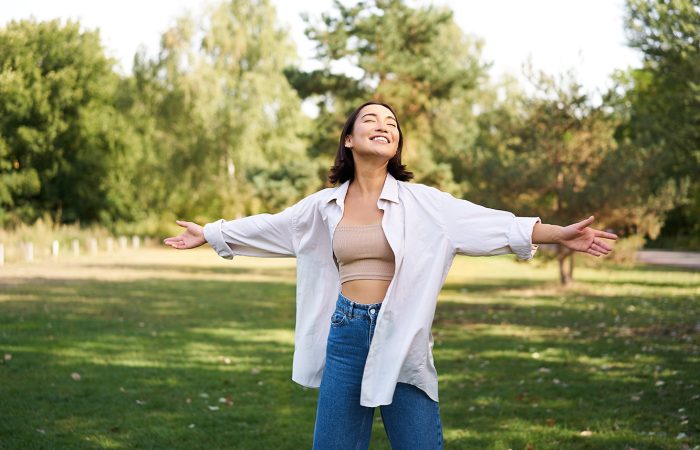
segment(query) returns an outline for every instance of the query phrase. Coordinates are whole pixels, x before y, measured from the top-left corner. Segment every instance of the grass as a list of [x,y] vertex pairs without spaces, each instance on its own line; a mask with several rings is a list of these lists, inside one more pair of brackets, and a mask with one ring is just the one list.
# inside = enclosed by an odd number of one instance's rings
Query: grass
[[[182,253],[168,249],[143,249],[106,256],[63,259],[61,263],[14,264],[0,268],[0,358],[0,436],[0,448],[119,448],[190,449],[194,448],[311,449],[317,392],[291,382],[295,308],[295,260],[238,258],[232,262],[223,260],[207,248]],[[533,263],[516,263],[511,255],[487,258],[457,258],[440,296],[433,328],[435,363],[439,374],[440,406],[446,449],[693,449],[700,445],[700,272],[648,267],[575,268],[575,285],[560,288],[554,263],[538,269]],[[371,449],[390,449],[377,409]]]

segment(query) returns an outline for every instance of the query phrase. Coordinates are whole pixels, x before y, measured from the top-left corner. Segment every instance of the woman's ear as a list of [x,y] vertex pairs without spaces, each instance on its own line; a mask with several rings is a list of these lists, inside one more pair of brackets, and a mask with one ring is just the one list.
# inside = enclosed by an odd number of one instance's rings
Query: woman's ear
[[348,134],[345,138],[345,147],[350,148],[352,148],[352,137],[349,135]]

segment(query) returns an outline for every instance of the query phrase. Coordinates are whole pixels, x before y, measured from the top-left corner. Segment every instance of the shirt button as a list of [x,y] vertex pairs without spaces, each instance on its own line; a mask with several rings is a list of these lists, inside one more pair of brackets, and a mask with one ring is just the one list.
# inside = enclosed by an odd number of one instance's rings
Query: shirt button
[[371,308],[369,312],[371,313],[369,314],[373,314],[375,313],[375,309],[373,308]]

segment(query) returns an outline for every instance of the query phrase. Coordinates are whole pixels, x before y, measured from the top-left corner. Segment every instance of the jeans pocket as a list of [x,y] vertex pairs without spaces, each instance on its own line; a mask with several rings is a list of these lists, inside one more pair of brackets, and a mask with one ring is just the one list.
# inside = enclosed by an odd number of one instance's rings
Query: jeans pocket
[[332,328],[333,327],[339,327],[347,323],[347,317],[345,313],[339,310],[336,310],[332,315],[330,320]]

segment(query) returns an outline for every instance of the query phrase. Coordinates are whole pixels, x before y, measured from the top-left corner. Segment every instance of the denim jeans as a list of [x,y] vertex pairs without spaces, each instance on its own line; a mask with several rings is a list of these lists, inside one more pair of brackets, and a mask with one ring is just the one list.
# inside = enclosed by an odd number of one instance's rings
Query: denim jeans
[[[313,450],[369,449],[375,407],[360,406],[360,390],[364,366],[376,325],[376,320],[382,303],[368,304],[357,303],[340,294],[336,303],[336,308],[330,320],[330,331],[327,344],[326,362],[319,392],[313,442]],[[443,436],[438,404],[419,388],[410,384],[398,382],[391,404],[380,406],[381,416],[392,450],[430,450],[443,448]]]

